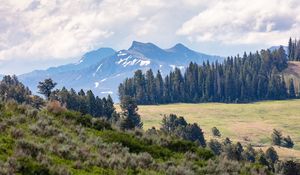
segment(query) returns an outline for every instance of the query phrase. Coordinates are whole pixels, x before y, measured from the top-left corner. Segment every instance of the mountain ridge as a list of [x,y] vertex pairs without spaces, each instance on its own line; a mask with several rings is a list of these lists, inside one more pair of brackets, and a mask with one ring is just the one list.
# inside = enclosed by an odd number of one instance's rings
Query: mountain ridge
[[100,48],[96,50],[85,53],[79,60],[77,63],[72,63],[56,67],[52,67],[45,70],[36,70],[19,76],[21,81],[35,92],[37,91],[36,86],[39,82],[46,78],[51,78],[58,83],[58,88],[62,88],[64,86],[67,88],[73,88],[76,90],[85,89],[83,90],[92,89],[98,96],[105,96],[110,93],[115,101],[117,101],[118,94],[117,92],[118,86],[124,79],[133,75],[134,71],[139,69],[145,71],[151,68],[154,72],[160,70],[163,75],[168,73],[176,67],[183,69],[191,62],[195,62],[201,65],[205,60],[213,61],[222,60],[223,58],[218,56],[208,55],[200,52],[194,51],[182,44],[178,43],[172,47],[167,49],[163,49],[152,43],[142,43],[134,40],[128,50],[125,49],[117,51],[111,48]]

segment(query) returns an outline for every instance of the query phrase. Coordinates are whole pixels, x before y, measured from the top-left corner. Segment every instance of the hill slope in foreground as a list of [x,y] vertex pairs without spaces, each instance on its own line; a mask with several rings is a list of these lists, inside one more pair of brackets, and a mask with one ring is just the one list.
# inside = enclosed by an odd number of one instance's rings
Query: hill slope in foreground
[[206,137],[207,138],[211,137],[211,128],[215,126],[221,131],[223,138],[228,137],[235,141],[240,141],[244,143],[252,143],[259,147],[265,148],[271,145],[271,135],[274,128],[282,131],[283,135],[290,135],[295,143],[294,149],[277,148],[277,152],[283,157],[292,157],[300,159],[300,100],[288,100],[284,101],[269,101],[246,104],[230,104],[214,103],[192,104],[181,104],[159,105],[155,105],[139,106],[139,112],[144,123],[144,130],[153,126],[159,127],[164,114],[168,114],[173,113],[184,117],[190,123],[195,122],[199,124],[204,130]]

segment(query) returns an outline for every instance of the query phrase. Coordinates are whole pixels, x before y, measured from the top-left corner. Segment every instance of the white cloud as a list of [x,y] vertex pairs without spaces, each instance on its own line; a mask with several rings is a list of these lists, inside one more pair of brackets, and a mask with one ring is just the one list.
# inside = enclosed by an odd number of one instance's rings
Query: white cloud
[[188,36],[190,40],[197,42],[212,41],[221,42],[227,44],[254,44],[261,43],[268,44],[285,43],[288,37],[292,36],[296,37],[300,28],[299,24],[300,20],[300,2],[297,0],[254,0],[250,1],[242,0],[220,0],[199,13],[185,22],[177,32],[178,35]]
[[[5,67],[5,62],[11,61],[10,65],[18,67],[29,59],[32,64],[23,69],[17,70],[17,74],[32,69],[39,68],[41,62],[55,62],[72,58],[78,58],[87,51],[100,47],[109,46],[119,49],[128,47],[132,40],[138,40],[146,42],[153,42],[163,47],[169,47],[177,42],[183,42],[194,48],[205,52],[219,54],[231,54],[249,47],[243,47],[238,44],[245,44],[249,46],[255,44],[261,44],[260,46],[284,44],[289,36],[295,37],[300,36],[300,2],[296,0],[254,0],[250,2],[246,0],[177,0],[170,1],[164,0],[83,0],[0,0],[0,73],[9,72],[9,68]],[[228,48],[221,53],[220,44]]]

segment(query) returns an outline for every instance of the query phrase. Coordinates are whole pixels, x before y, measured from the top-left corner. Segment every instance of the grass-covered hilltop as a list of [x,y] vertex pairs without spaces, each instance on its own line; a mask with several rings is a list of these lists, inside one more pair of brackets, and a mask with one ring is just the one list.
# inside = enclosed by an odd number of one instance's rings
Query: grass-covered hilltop
[[[265,151],[255,150],[251,144],[244,145],[239,142],[234,142],[227,138],[221,138],[219,128],[213,128],[213,137],[207,138],[201,128],[201,123],[188,123],[185,119],[174,114],[165,115],[161,121],[161,125],[156,128],[151,128],[143,131],[143,124],[140,116],[137,112],[137,105],[133,98],[126,96],[121,100],[121,111],[117,112],[110,97],[106,98],[95,97],[91,91],[77,93],[73,90],[52,90],[56,84],[49,78],[38,85],[41,94],[45,94],[46,100],[31,94],[30,90],[20,83],[16,77],[5,76],[0,84],[0,132],[0,174],[127,174],[264,174],[293,174],[299,172],[299,164],[293,160],[281,161],[274,148],[270,147]],[[274,136],[274,141],[287,144],[283,138]]]

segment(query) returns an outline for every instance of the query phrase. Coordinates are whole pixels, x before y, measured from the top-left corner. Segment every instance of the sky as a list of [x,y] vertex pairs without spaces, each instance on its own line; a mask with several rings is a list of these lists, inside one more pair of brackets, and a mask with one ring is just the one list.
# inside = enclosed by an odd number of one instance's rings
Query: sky
[[300,0],[294,0],[173,0],[0,0],[0,74],[21,74],[37,69],[44,69],[48,67],[77,61],[86,52],[102,47],[111,47],[117,50],[129,48],[133,40],[144,42],[151,42],[163,48],[168,48],[180,42],[194,50],[209,54],[224,56],[235,55],[239,53],[248,52],[279,45],[286,45],[289,37],[300,37]]

